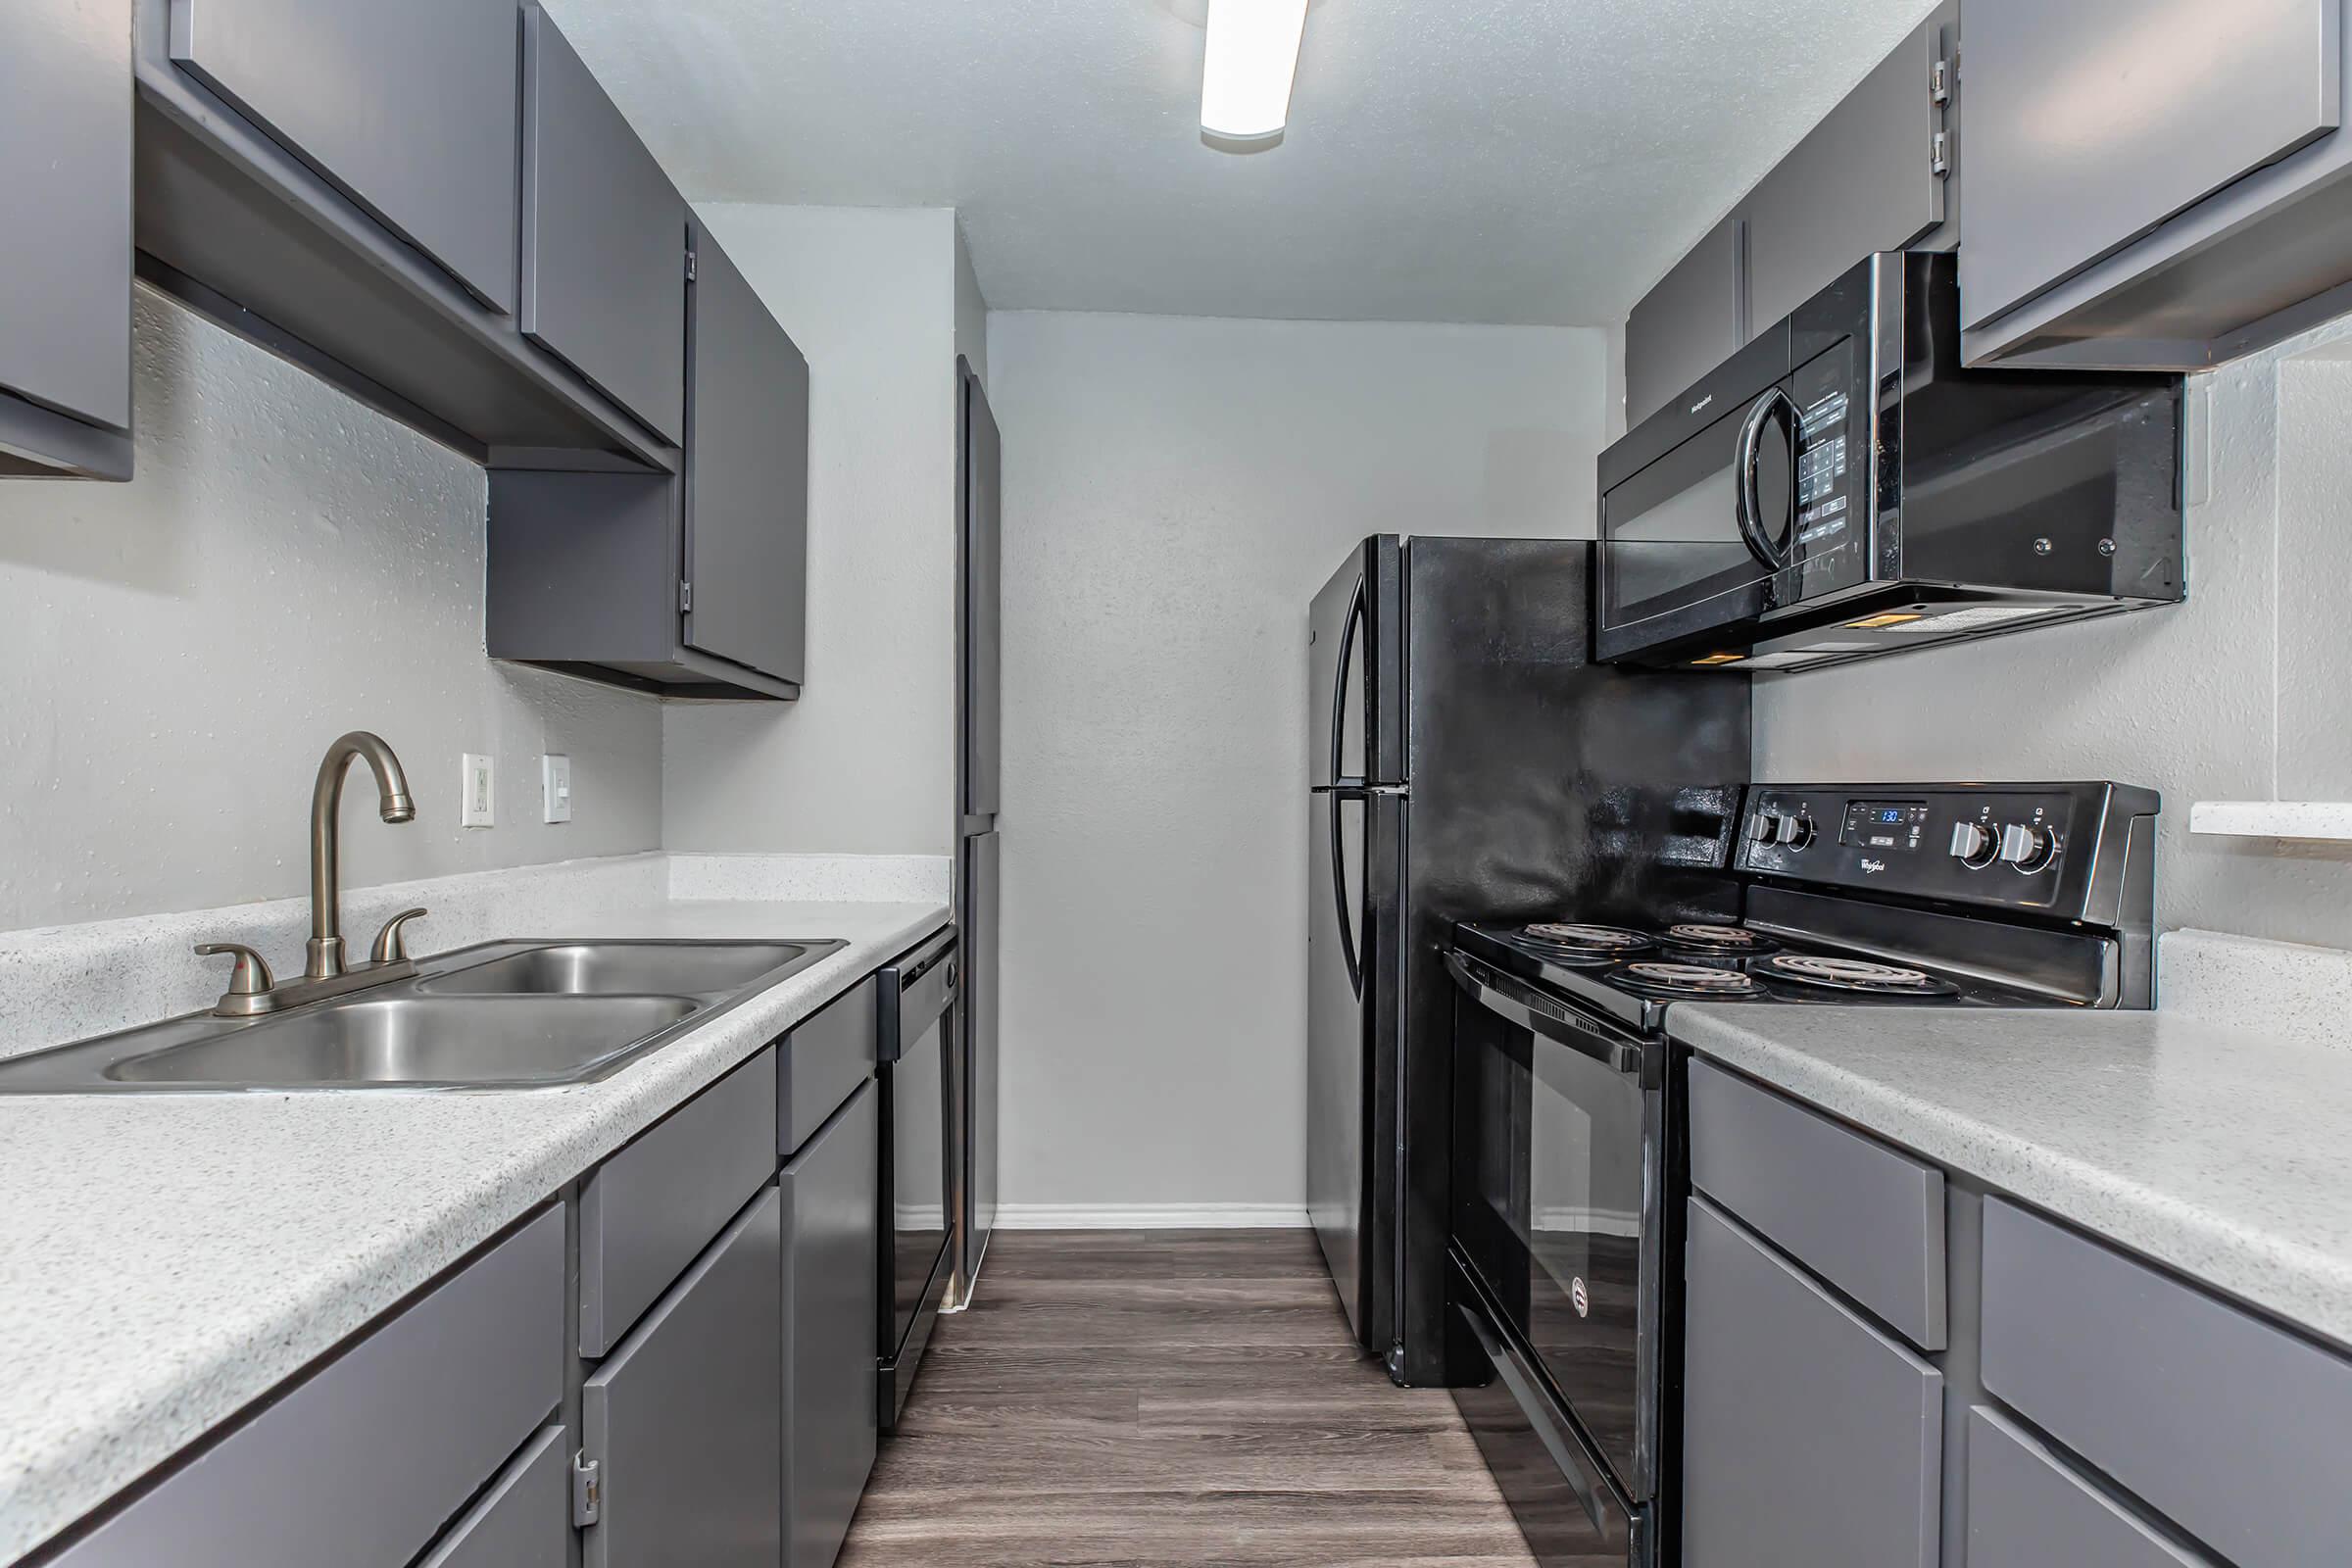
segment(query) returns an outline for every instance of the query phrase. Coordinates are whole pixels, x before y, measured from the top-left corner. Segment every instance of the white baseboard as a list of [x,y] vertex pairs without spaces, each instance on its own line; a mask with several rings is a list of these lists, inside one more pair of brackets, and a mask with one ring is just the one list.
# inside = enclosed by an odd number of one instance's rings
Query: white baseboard
[[1002,1203],[998,1208],[997,1228],[1007,1230],[1274,1229],[1303,1229],[1311,1222],[1304,1206],[1235,1203],[1182,1204],[1086,1204]]

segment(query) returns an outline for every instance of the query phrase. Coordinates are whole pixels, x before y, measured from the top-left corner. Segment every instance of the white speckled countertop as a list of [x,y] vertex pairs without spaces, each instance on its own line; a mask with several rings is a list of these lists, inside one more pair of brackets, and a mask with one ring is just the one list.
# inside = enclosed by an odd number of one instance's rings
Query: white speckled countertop
[[2007,1011],[1939,1012],[1896,1007],[1752,1008],[1679,1004],[1671,1028],[1697,1051],[1947,1167],[1967,1174],[2253,1305],[2352,1348],[2352,1051],[2341,1050],[2347,1006],[2339,999],[2330,1017],[2228,1018],[2201,1006],[2152,1012]]
[[339,1342],[870,970],[946,923],[946,902],[671,902],[657,884],[645,896],[598,900],[558,930],[544,920],[503,933],[517,937],[842,938],[850,945],[598,1083],[533,1091],[0,1097],[0,1562],[14,1561]]

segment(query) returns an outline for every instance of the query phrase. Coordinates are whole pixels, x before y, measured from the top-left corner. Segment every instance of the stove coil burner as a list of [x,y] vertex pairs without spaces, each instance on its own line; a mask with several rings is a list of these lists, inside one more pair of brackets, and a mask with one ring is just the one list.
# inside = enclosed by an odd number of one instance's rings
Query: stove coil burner
[[1527,925],[1521,934],[1530,941],[1546,946],[1586,954],[1620,954],[1643,951],[1652,946],[1650,939],[1637,932],[1620,928],[1588,924],[1548,922]]
[[1669,927],[1663,936],[1668,945],[1719,954],[1743,955],[1776,951],[1778,944],[1744,927],[1712,923],[1679,923]]
[[1774,976],[1816,986],[1863,994],[1896,996],[1956,996],[1957,988],[1916,969],[1850,958],[1801,954],[1775,956],[1764,965]]
[[1655,961],[1628,963],[1615,976],[1630,989],[1660,995],[1698,998],[1745,997],[1761,994],[1761,988],[1746,973],[1734,969]]

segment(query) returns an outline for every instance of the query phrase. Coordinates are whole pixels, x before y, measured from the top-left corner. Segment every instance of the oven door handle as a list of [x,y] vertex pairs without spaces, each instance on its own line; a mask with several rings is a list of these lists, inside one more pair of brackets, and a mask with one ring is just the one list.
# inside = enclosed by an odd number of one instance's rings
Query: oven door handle
[[1787,391],[1776,385],[1760,396],[1750,408],[1736,444],[1736,518],[1741,537],[1752,556],[1774,573],[1788,568],[1787,551],[1766,534],[1760,518],[1761,502],[1758,490],[1761,437],[1765,424],[1777,418],[1787,427],[1791,456],[1791,511],[1793,514],[1794,466],[1800,422],[1797,408]]
[[1610,1037],[1571,1012],[1565,1005],[1485,962],[1451,948],[1445,959],[1457,984],[1486,1008],[1548,1040],[1593,1059],[1626,1076],[1643,1077],[1649,1062],[1649,1053],[1640,1042]]

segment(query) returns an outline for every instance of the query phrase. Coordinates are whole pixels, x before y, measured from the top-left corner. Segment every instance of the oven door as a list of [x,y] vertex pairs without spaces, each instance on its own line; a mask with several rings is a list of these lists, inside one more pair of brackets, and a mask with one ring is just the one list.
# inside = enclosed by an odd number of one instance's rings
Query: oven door
[[1456,1160],[1453,1232],[1455,1247],[1527,1357],[1633,1504],[1649,1502],[1657,1485],[1663,1159],[1662,1047],[1583,1018],[1564,1004],[1466,954],[1450,952],[1446,962],[1469,1004],[1456,1006]]

